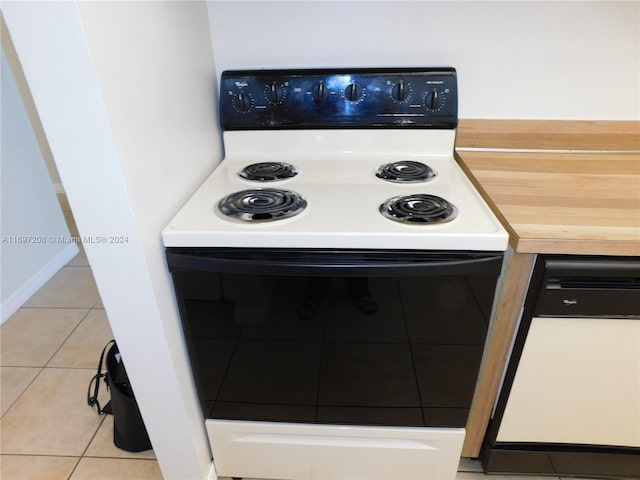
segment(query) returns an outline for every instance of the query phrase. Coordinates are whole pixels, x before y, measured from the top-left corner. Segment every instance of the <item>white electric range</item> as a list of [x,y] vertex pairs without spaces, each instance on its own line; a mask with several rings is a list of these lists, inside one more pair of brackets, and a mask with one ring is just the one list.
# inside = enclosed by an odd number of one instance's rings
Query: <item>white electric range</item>
[[220,105],[225,157],[162,232],[198,393],[218,476],[301,480],[308,479],[454,479],[455,477],[508,235],[455,161],[454,148],[457,120],[457,79],[453,68],[255,70],[223,72],[220,84]]

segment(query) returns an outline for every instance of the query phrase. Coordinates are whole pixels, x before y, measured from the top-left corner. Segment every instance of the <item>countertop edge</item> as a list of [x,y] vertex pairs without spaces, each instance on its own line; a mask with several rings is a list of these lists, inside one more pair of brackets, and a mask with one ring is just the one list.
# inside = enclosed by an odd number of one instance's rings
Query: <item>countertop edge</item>
[[566,120],[486,119],[459,119],[456,141],[456,148],[522,149],[564,151],[568,152],[583,151],[595,152],[618,151],[640,151],[640,120]]

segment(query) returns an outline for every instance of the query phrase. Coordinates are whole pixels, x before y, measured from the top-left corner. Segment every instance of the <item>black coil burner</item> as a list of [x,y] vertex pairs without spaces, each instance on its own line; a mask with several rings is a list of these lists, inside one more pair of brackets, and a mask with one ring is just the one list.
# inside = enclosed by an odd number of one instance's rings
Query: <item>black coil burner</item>
[[296,192],[278,189],[250,189],[233,193],[223,198],[218,204],[218,210],[229,218],[245,222],[265,222],[284,219],[294,216],[303,211],[307,204],[306,200]]
[[265,181],[265,182],[281,180],[296,176],[298,173],[297,169],[292,165],[284,162],[261,162],[246,166],[243,170],[239,172],[239,176],[248,180],[257,181]]
[[454,219],[457,214],[457,210],[455,206],[444,199],[437,196],[425,194],[411,194],[413,195],[398,196],[389,199],[380,206],[379,211],[386,217],[394,221],[423,224],[431,224],[448,222]]
[[388,181],[401,183],[406,182],[424,182],[436,176],[432,168],[423,163],[415,161],[404,160],[386,164],[379,166],[376,171],[376,176],[380,178]]

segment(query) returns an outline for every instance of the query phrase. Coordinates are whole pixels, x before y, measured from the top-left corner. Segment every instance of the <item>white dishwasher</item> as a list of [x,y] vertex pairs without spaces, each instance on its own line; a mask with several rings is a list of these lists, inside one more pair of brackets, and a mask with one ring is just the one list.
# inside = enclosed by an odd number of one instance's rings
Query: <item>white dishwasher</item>
[[583,475],[606,477],[640,478],[640,257],[538,256],[505,378],[487,435],[482,454],[483,466],[488,473],[521,473]]

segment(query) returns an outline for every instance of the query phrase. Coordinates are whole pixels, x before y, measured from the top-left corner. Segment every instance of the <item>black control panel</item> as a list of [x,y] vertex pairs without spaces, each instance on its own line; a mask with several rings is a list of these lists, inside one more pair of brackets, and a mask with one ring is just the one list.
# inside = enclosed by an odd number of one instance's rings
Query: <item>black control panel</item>
[[223,72],[220,87],[220,110],[223,130],[291,129],[314,128],[435,128],[454,129],[457,125],[457,82],[455,69],[448,67],[436,68],[276,70],[239,70]]

